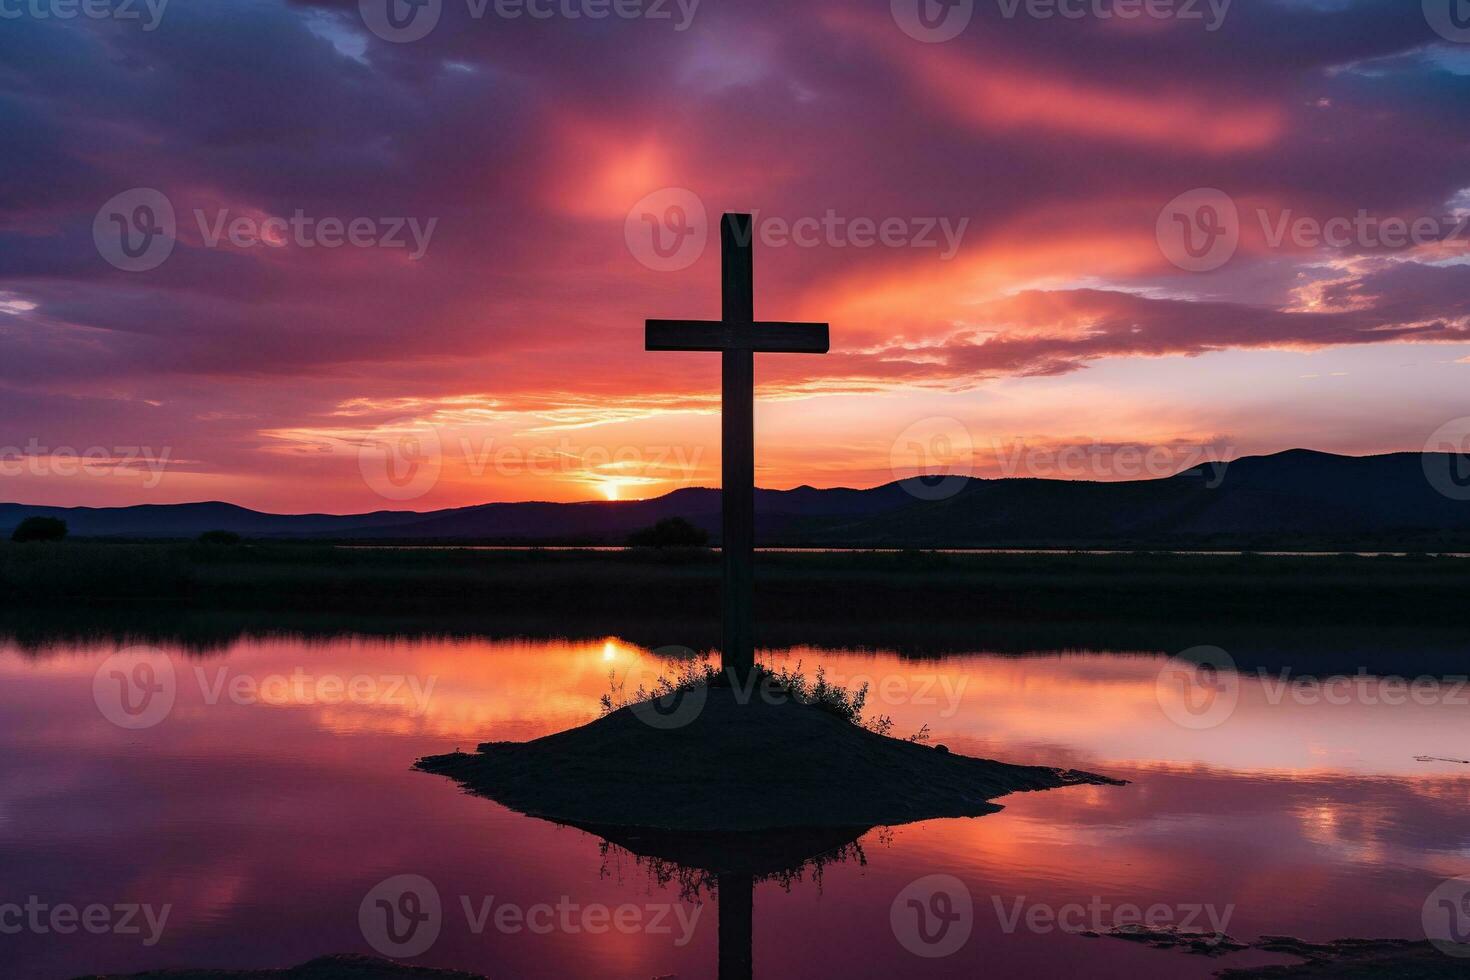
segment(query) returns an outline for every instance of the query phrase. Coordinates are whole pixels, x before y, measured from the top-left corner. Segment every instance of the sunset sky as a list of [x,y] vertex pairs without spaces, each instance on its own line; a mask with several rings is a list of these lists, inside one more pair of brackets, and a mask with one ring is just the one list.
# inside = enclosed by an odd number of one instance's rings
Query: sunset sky
[[1187,4],[1202,15],[1124,18],[1103,0],[1061,4],[1077,16],[1038,17],[1006,0],[942,7],[931,0],[617,0],[540,1],[541,19],[506,1],[426,0],[438,19],[422,38],[393,38],[380,0],[132,0],[137,17],[38,16],[27,3],[5,0],[0,46],[0,500],[72,506],[223,500],[270,511],[420,510],[498,500],[635,498],[719,481],[718,355],[643,352],[645,317],[718,317],[718,214],[755,211],[756,316],[831,323],[830,355],[758,355],[757,480],[761,486],[872,486],[910,473],[917,453],[976,474],[1116,478],[1159,475],[1196,461],[1305,447],[1356,454],[1422,449],[1434,431],[1470,408],[1470,33],[1436,25],[1432,0],[1264,0]]

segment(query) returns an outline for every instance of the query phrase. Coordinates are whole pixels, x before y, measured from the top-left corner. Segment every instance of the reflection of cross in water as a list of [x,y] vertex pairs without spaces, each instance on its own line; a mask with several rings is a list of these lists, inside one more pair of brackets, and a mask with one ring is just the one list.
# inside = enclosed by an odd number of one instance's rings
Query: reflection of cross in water
[[652,320],[646,321],[646,349],[653,351],[718,351],[722,353],[722,469],[723,667],[738,679],[746,678],[754,664],[751,619],[754,513],[753,352],[826,353],[829,349],[828,324],[754,321],[753,307],[752,217],[748,214],[725,214],[721,223],[722,269],[722,319],[718,321]]
[[718,980],[749,980],[753,975],[753,879],[751,875],[727,874],[717,875],[718,927]]

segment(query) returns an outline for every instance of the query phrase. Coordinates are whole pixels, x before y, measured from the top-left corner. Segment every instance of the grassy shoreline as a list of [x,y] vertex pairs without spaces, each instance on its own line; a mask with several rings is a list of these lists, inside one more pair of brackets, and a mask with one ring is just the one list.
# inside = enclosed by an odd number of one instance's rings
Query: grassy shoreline
[[[1436,556],[1093,554],[987,554],[803,552],[758,554],[756,608],[760,619],[791,622],[1057,622],[1095,620],[1298,622],[1314,619],[1381,625],[1452,624],[1462,620],[1461,605],[1470,583],[1470,560]],[[210,546],[179,542],[131,543],[68,541],[33,545],[0,544],[0,609],[61,605],[162,603],[212,609],[530,616],[612,615],[698,619],[719,616],[719,555],[706,551],[496,551],[344,548],[283,543]]]

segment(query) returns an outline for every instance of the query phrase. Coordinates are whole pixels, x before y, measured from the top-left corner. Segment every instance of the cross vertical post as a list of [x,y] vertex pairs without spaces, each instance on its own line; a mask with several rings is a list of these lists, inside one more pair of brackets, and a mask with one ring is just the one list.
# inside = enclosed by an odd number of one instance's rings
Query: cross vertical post
[[[738,684],[747,680],[754,663],[752,611],[754,534],[754,403],[753,350],[724,350],[722,356],[722,653],[724,668]],[[721,222],[722,288],[722,320],[729,323],[753,321],[753,252],[751,214],[725,214]]]
[[722,319],[718,321],[678,320],[646,320],[645,349],[652,351],[719,351],[722,355],[722,663],[731,680],[743,685],[754,667],[752,612],[755,505],[754,501],[753,356],[754,352],[825,353],[829,350],[828,324],[753,320],[753,222],[750,214],[724,214],[721,224]]

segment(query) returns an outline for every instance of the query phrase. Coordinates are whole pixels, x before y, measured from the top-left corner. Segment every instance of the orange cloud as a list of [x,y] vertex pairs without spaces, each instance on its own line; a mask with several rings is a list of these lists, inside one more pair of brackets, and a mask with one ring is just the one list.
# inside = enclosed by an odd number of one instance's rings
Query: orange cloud
[[868,43],[907,76],[920,93],[939,103],[954,119],[981,130],[1037,130],[1123,143],[1222,154],[1261,149],[1275,143],[1285,129],[1285,115],[1279,107],[1265,104],[1237,106],[1156,91],[1141,94],[1087,80],[1063,78],[1050,69],[1044,73],[1026,67],[1002,64],[989,49],[984,66],[947,45],[914,45],[888,25],[844,11],[829,13],[823,20],[835,30]]

